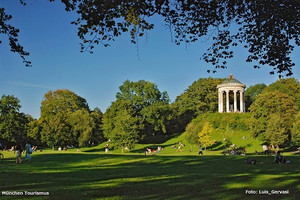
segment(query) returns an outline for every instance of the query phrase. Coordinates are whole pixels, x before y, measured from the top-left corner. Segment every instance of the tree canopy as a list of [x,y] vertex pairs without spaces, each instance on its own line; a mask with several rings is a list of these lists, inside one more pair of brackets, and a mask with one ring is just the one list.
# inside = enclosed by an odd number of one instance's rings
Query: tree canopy
[[62,145],[85,145],[92,136],[92,132],[95,126],[94,119],[90,114],[90,111],[85,99],[79,96],[70,90],[65,89],[61,90],[50,91],[46,93],[42,102],[41,111],[41,116],[39,120],[42,127],[41,132],[41,140],[49,146]]
[[[156,134],[167,133],[167,128],[170,118],[171,109],[169,106],[169,98],[166,92],[161,92],[157,87],[157,85],[151,82],[142,80],[135,82],[127,80],[119,87],[120,91],[116,95],[117,100],[111,104],[111,105],[104,114],[103,119],[103,127],[104,135],[114,143],[116,142],[112,138],[119,137],[126,141],[125,144],[133,146],[135,142],[150,138],[156,135]],[[129,123],[133,126],[131,128],[127,127]],[[117,145],[122,147],[123,143],[119,144],[120,140]]]
[[[212,44],[210,48],[202,55],[202,59],[206,62],[214,65],[215,69],[211,70],[215,73],[218,68],[227,68],[227,59],[232,58],[234,54],[232,47],[241,45],[248,49],[248,55],[246,62],[254,62],[253,67],[258,68],[264,65],[271,66],[270,73],[289,76],[293,74],[292,69],[295,65],[291,59],[290,55],[295,46],[299,46],[300,42],[299,36],[300,10],[300,2],[296,0],[267,0],[255,1],[241,0],[237,1],[225,0],[221,1],[215,0],[203,0],[199,1],[193,0],[151,0],[139,1],[135,0],[123,1],[108,0],[106,1],[62,0],[66,7],[66,11],[75,11],[78,15],[78,19],[72,22],[78,29],[78,37],[82,40],[81,45],[81,51],[88,51],[92,52],[95,45],[109,46],[111,42],[124,33],[129,32],[131,43],[136,43],[139,37],[142,37],[148,31],[153,29],[155,24],[151,23],[150,17],[159,15],[169,29],[176,45],[194,42],[207,35],[211,36]],[[8,23],[12,16],[5,13],[5,8],[0,8],[0,34],[7,34],[10,41],[11,50],[20,54],[23,60],[26,62],[25,58],[28,54],[18,42],[18,30]],[[20,0],[21,4],[25,4],[25,0]]]
[[218,93],[216,88],[218,84],[222,83],[222,79],[210,78],[200,78],[187,88],[182,94],[178,96],[173,104],[174,108],[177,112],[178,118],[179,118],[178,123],[180,123],[183,128],[195,117],[200,114],[207,112],[216,112],[218,108]]
[[[258,96],[254,103],[250,107],[249,109],[252,114],[252,116],[249,122],[252,133],[255,136],[260,136],[265,139],[274,144],[279,145],[283,144],[287,140],[291,130],[293,121],[295,116],[297,112],[295,104],[294,99],[288,95],[280,92],[276,90],[277,91],[271,92],[264,92]],[[274,135],[274,131],[279,133],[276,133],[282,135],[281,141],[279,142]]]
[[4,140],[8,142],[24,142],[27,136],[27,126],[30,120],[29,119],[24,113],[18,112],[21,107],[19,99],[13,96],[9,95],[3,95],[0,100],[0,139]]
[[262,93],[265,88],[267,87],[266,85],[262,83],[263,84],[256,84],[247,88],[245,92],[245,98],[246,110],[248,110],[248,109],[253,102],[254,102],[258,95]]

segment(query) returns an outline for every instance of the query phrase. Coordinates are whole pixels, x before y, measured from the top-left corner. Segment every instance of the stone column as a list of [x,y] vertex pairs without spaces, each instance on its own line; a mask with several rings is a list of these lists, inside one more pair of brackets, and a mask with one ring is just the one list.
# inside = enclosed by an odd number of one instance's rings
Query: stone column
[[237,92],[238,91],[234,90],[234,112],[237,112]]
[[245,97],[245,93],[243,89],[243,112],[246,112]]
[[244,103],[243,92],[244,91],[240,90],[240,112],[244,112]]
[[224,107],[223,98],[223,94],[224,94],[222,90],[221,93],[221,110],[222,114],[224,111]]
[[219,89],[218,92],[218,112],[221,113],[221,94]]
[[226,90],[226,111],[228,114],[229,110],[229,90]]

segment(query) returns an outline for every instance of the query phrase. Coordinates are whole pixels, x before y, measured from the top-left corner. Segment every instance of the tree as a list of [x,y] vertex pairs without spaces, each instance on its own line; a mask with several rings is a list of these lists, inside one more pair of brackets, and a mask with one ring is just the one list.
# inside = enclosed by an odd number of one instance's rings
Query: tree
[[[195,117],[200,114],[207,112],[216,112],[218,109],[218,93],[216,88],[218,84],[222,83],[222,79],[206,78],[201,78],[196,81],[190,86],[186,89],[184,93],[178,96],[173,104],[174,109],[176,110],[177,118],[175,119],[178,124],[180,124],[180,129],[185,128],[188,123]],[[183,130],[178,130],[181,131]]]
[[135,113],[131,104],[130,100],[122,100],[118,99],[108,108],[103,117],[103,131],[106,138],[110,140],[114,146],[118,148],[118,147],[122,148],[122,153],[125,147],[132,149],[138,141],[141,136],[141,132],[144,128],[142,121]]
[[294,98],[295,104],[298,108],[298,111],[300,111],[300,83],[297,79],[293,78],[289,78],[285,79],[282,78],[271,84],[267,87],[265,89],[266,92],[269,92],[278,91],[282,93],[286,94],[293,98]]
[[[299,46],[300,42],[299,37],[299,22],[300,2],[295,0],[249,1],[245,0],[237,1],[226,0],[222,1],[210,0],[196,1],[192,0],[188,1],[178,0],[171,1],[167,0],[154,0],[138,1],[134,0],[124,1],[109,0],[105,1],[62,0],[66,7],[66,11],[76,11],[78,15],[78,19],[72,22],[79,29],[77,34],[82,41],[81,46],[81,51],[88,51],[92,52],[94,46],[99,44],[107,46],[118,37],[124,33],[129,32],[130,38],[132,43],[137,43],[139,37],[144,36],[146,32],[153,29],[154,25],[149,18],[159,15],[169,29],[174,38],[172,38],[177,45],[191,43],[206,35],[211,35],[212,45],[202,57],[205,62],[213,64],[215,68],[213,72],[220,68],[227,68],[227,59],[234,57],[232,47],[242,45],[250,52],[245,62],[251,62],[256,61],[253,67],[258,68],[264,65],[268,65],[272,68],[270,74],[278,73],[280,76],[285,75],[289,76],[293,74],[292,68],[295,64],[291,60],[290,55],[295,46]],[[7,34],[14,39],[13,41],[17,39],[17,33],[14,28],[9,25],[10,16],[6,14],[4,8],[1,8],[1,34]],[[14,51],[22,54],[23,47],[21,46]],[[15,45],[11,44],[13,50]],[[19,1],[24,4],[24,0]]]
[[[296,113],[296,107],[293,98],[286,94],[282,93],[278,91],[272,92],[264,92],[258,96],[254,103],[250,107],[249,109],[252,115],[249,121],[250,128],[254,136],[262,135],[264,138],[268,123],[271,119],[272,114],[278,114],[285,126],[290,130],[294,117]],[[277,121],[277,125],[281,123],[281,121]]]
[[202,129],[203,126],[202,123],[197,123],[196,118],[195,121],[193,121],[187,125],[186,130],[184,134],[185,135],[185,139],[186,139],[188,143],[192,145],[199,144],[199,141],[198,134]]
[[167,92],[162,92],[158,89],[157,85],[151,82],[142,80],[134,82],[127,80],[119,87],[121,91],[116,94],[117,100],[126,101],[130,102],[132,111],[130,112],[133,117],[138,117],[144,127],[140,134],[140,139],[148,139],[160,133],[166,133],[167,131],[166,129],[170,113],[169,102],[169,98]]
[[205,149],[206,151],[206,147],[211,145],[215,142],[212,139],[211,133],[212,135],[213,131],[213,127],[212,126],[209,122],[205,122],[203,127],[201,131],[198,134],[199,142],[200,144],[205,146]]
[[102,141],[103,141],[104,137],[103,132],[103,124],[102,120],[103,118],[103,114],[101,110],[97,107],[90,113],[90,114],[94,121],[95,125],[92,132],[91,140],[98,143]]
[[42,142],[46,143],[48,146],[52,147],[56,145],[71,145],[78,144],[78,138],[72,132],[72,126],[69,121],[70,116],[75,112],[79,110],[85,110],[89,113],[89,108],[87,104],[85,99],[77,95],[73,92],[66,89],[64,90],[60,90],[50,91],[46,93],[42,102],[41,111],[41,117],[39,120],[41,124],[42,128],[41,136]]
[[167,132],[168,126],[172,116],[172,111],[169,105],[165,102],[158,102],[144,108],[141,112],[141,114],[153,130],[151,130],[154,136],[157,133],[162,133],[166,134]]
[[289,124],[288,124],[281,118],[279,114],[272,114],[267,124],[266,131],[266,140],[271,144],[275,146],[280,146],[286,144],[289,140],[290,133],[290,129]]
[[116,98],[122,100],[130,100],[133,106],[133,107],[136,111],[140,111],[144,108],[155,103],[159,102],[163,102],[167,103],[169,102],[169,98],[167,92],[160,92],[156,84],[153,83],[148,81],[142,80],[135,82],[127,80],[119,87],[120,91],[116,94]]
[[34,119],[31,121],[30,121],[28,125],[27,136],[28,139],[31,144],[40,145],[42,145],[41,138],[42,126],[40,122],[42,121]]
[[19,110],[21,107],[19,99],[13,96],[7,95],[3,95],[0,100],[0,138],[8,142],[24,142],[25,139],[27,134],[26,129],[29,120],[24,113],[20,113]]
[[248,109],[255,100],[259,94],[261,94],[263,91],[267,86],[265,84],[261,83],[262,84],[256,84],[247,88],[245,92],[245,99],[246,109]]
[[298,112],[295,117],[294,124],[293,122],[293,127],[291,133],[291,140],[294,145],[299,146],[300,144],[300,112]]
[[69,115],[68,122],[71,127],[71,131],[74,137],[77,139],[79,146],[86,146],[91,139],[92,137],[93,130],[95,127],[95,123],[93,118],[87,110],[83,109],[73,112],[70,116]]

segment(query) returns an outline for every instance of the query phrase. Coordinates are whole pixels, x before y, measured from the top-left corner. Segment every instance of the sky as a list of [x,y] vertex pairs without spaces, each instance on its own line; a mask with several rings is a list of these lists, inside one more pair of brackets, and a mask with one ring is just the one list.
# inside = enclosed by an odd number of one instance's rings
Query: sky
[[[172,102],[189,87],[192,83],[200,78],[226,78],[232,73],[234,77],[249,87],[258,83],[263,83],[267,85],[278,80],[278,75],[269,75],[270,67],[265,66],[260,69],[253,69],[253,63],[246,63],[247,50],[241,47],[234,48],[234,58],[228,61],[228,69],[221,69],[216,73],[206,73],[208,69],[213,70],[213,66],[201,60],[201,56],[211,44],[211,40],[207,37],[201,38],[198,42],[187,45],[176,46],[171,40],[171,35],[158,16],[151,19],[155,24],[155,29],[147,32],[147,37],[140,38],[138,47],[130,42],[130,36],[126,34],[116,39],[110,47],[96,46],[92,55],[87,52],[80,53],[80,41],[77,35],[77,27],[69,23],[77,18],[76,13],[66,12],[62,3],[58,1],[50,3],[46,0],[27,0],[28,6],[21,6],[18,0],[0,0],[0,7],[4,7],[7,13],[14,15],[11,24],[20,29],[19,41],[30,54],[28,60],[32,61],[32,67],[26,68],[19,55],[11,52],[5,35],[0,35],[1,44],[0,45],[0,95],[13,95],[20,100],[21,107],[20,111],[31,115],[35,118],[40,118],[40,106],[45,94],[50,90],[67,89],[86,99],[91,109],[98,107],[104,112],[116,98],[116,94],[125,80],[137,81],[142,80],[150,81],[156,84],[160,91],[167,91]],[[293,77],[299,80],[300,76],[300,50],[297,46],[291,56],[295,64]]]

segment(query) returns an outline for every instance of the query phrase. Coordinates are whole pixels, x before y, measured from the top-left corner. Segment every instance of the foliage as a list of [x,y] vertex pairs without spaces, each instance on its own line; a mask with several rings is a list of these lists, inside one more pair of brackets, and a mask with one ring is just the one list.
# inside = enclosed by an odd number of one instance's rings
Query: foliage
[[246,110],[248,110],[248,109],[255,100],[259,94],[261,94],[263,91],[267,86],[265,84],[261,83],[262,84],[256,84],[247,88],[245,92],[245,98]]
[[209,122],[205,122],[203,127],[202,129],[198,134],[198,138],[199,138],[198,140],[200,144],[205,146],[205,148],[208,146],[212,145],[215,142],[212,139],[213,128],[211,124]]
[[295,117],[294,124],[293,122],[293,127],[291,133],[291,140],[295,145],[300,146],[300,112],[298,112]]
[[87,104],[85,99],[77,95],[73,92],[67,89],[58,89],[60,90],[51,91],[51,90],[44,95],[44,98],[42,102],[41,109],[41,117],[44,118],[48,117],[53,116],[59,113],[63,115],[66,115],[80,109],[84,109],[89,110],[89,108]]
[[95,125],[92,132],[91,141],[97,142],[98,143],[104,140],[103,132],[102,125],[103,124],[102,120],[103,118],[103,114],[101,110],[97,107],[90,113],[90,114],[94,121]]
[[85,146],[89,143],[88,142],[92,137],[92,133],[95,126],[94,120],[90,115],[88,111],[84,109],[82,109],[74,112],[69,116],[68,121],[68,122],[72,128],[71,129],[73,136],[75,136],[75,138],[78,138],[78,142],[79,146]]
[[135,82],[127,80],[119,87],[120,91],[116,94],[116,98],[122,100],[130,100],[133,106],[134,110],[139,112],[140,111],[144,108],[158,102],[162,102],[167,103],[169,102],[169,98],[166,92],[160,92],[156,84],[155,84],[151,82],[142,80]]
[[28,126],[27,135],[29,141],[27,141],[31,143],[30,144],[40,145],[42,144],[41,142],[41,138],[42,126],[40,122],[42,121],[34,119],[33,120],[29,122]]
[[[284,123],[286,128],[290,131],[294,117],[296,113],[296,108],[294,104],[294,99],[286,94],[282,93],[278,91],[272,92],[264,92],[258,96],[254,103],[250,106],[250,110],[252,115],[250,121],[249,119],[249,124],[252,132],[254,136],[260,135],[264,137],[269,122],[269,132],[272,131],[272,123],[278,123],[273,125],[277,127],[281,124],[279,123]],[[270,122],[272,114],[277,114],[282,121]],[[274,117],[277,119],[277,116]]]
[[[7,36],[8,38],[9,43],[10,47],[10,50],[15,53],[18,53],[26,67],[30,67],[31,65],[31,61],[27,60],[26,57],[29,56],[29,52],[25,51],[22,45],[21,44],[20,45],[18,40],[19,34],[19,29],[16,28],[9,24],[9,22],[12,18],[12,15],[7,14],[4,7],[0,7],[0,34],[3,34]],[[20,2],[24,5],[26,4],[21,0]],[[1,39],[0,41],[0,45],[2,43]]]
[[295,104],[298,108],[298,111],[300,111],[300,83],[297,79],[293,78],[289,78],[285,79],[280,79],[275,82],[271,84],[267,87],[265,88],[265,92],[269,92],[278,91],[282,93],[286,94],[293,98],[295,102]]
[[[82,125],[86,126],[81,128],[75,127],[76,130],[72,131],[72,125],[75,125],[75,118],[70,124],[70,116],[75,112],[79,110],[86,110],[86,112],[89,112],[89,108],[87,104],[85,99],[75,94],[75,93],[65,89],[66,90],[60,90],[50,91],[46,93],[42,102],[41,111],[41,117],[39,120],[41,124],[42,128],[41,136],[42,142],[47,143],[48,146],[61,145],[77,145],[79,135],[76,134],[80,128],[83,134],[84,130],[92,128],[92,127],[87,128],[89,123],[90,119],[86,120],[89,121]],[[86,136],[88,131],[84,133],[85,135],[82,139],[82,144],[87,140]]]
[[290,128],[289,128],[287,123],[285,122],[283,118],[281,118],[279,114],[272,114],[267,124],[265,136],[266,140],[271,144],[275,146],[280,146],[285,144],[288,142],[290,133]]
[[[104,135],[115,133],[117,131],[113,131],[116,127],[116,130],[123,129],[123,125],[116,120],[124,115],[128,115],[132,116],[126,120],[132,120],[132,123],[136,123],[136,126],[132,130],[127,128],[123,131],[129,130],[129,134],[138,132],[138,140],[148,139],[162,133],[167,133],[167,129],[171,113],[172,112],[169,106],[169,100],[168,96],[166,92],[160,92],[156,84],[146,81],[142,80],[135,82],[127,80],[119,87],[120,91],[116,95],[117,100],[111,105],[104,115],[103,121]],[[111,139],[111,136],[108,137]],[[137,139],[136,137],[133,138]]]
[[169,105],[164,102],[156,102],[158,103],[153,103],[153,104],[144,108],[141,112],[141,114],[150,126],[152,127],[154,135],[156,133],[167,133],[167,130],[169,122],[172,116],[172,111]]
[[[187,125],[186,130],[184,134],[187,141],[191,144],[199,144],[199,133],[202,132],[201,134],[205,134],[205,132],[209,133],[217,131],[220,131],[222,138],[220,139],[226,138],[228,142],[231,142],[227,139],[232,136],[235,132],[240,131],[248,131],[249,129],[247,122],[250,117],[250,113],[207,113],[203,114],[200,114]],[[209,145],[213,140],[210,139],[211,134],[207,134],[209,135],[204,139],[209,142],[205,145]],[[205,125],[206,127],[204,132],[203,132]]]
[[[136,43],[139,37],[144,36],[146,32],[154,28],[150,18],[159,15],[164,21],[174,38],[172,38],[177,45],[191,43],[206,35],[212,35],[212,46],[204,53],[202,57],[205,62],[215,65],[214,73],[219,68],[227,68],[227,59],[234,57],[232,48],[238,45],[242,45],[250,52],[245,62],[259,62],[254,64],[255,69],[263,65],[272,67],[270,74],[277,72],[281,76],[283,74],[288,76],[292,75],[292,68],[295,64],[291,60],[290,55],[294,48],[294,45],[299,46],[300,43],[298,29],[299,25],[299,1],[291,0],[265,1],[246,1],[248,0],[234,1],[229,0],[221,1],[212,0],[200,1],[186,1],[178,0],[170,1],[166,0],[162,1],[158,0],[136,1],[137,0],[121,1],[110,0],[104,1],[63,0],[67,11],[75,11],[78,15],[78,19],[71,22],[79,28],[77,34],[82,41],[81,46],[81,51],[89,51],[92,53],[94,46],[100,44],[105,46],[109,46],[111,41],[113,41],[124,33],[129,32],[131,42]],[[1,34],[8,34],[11,41],[17,41],[18,35],[18,31],[7,23],[12,16],[6,15],[4,8],[1,8]],[[12,49],[24,56],[23,47],[17,44],[17,49],[13,48],[15,43],[11,43]],[[24,4],[24,0],[20,1]],[[293,40],[295,44],[291,43]]]
[[218,109],[218,94],[216,86],[222,82],[222,79],[206,78],[201,78],[196,81],[190,86],[186,89],[184,93],[178,96],[173,104],[173,106],[176,111],[177,116],[176,121],[180,124],[179,128],[183,128],[195,117],[200,114],[207,112],[216,112]]
[[0,100],[0,138],[8,142],[23,142],[26,138],[27,132],[26,132],[29,119],[24,113],[20,113],[19,110],[21,107],[19,99],[13,96],[7,95],[3,95]]
[[103,130],[104,136],[110,140],[115,147],[121,147],[123,152],[123,149],[127,147],[127,148],[132,149],[137,142],[140,137],[142,131],[144,127],[141,118],[136,115],[135,114],[133,107],[130,100],[122,100],[118,99],[108,108],[103,117]]
[[185,139],[186,139],[188,143],[193,145],[195,144],[199,144],[199,140],[198,136],[199,130],[200,132],[203,126],[203,124],[199,123],[193,123],[193,121],[187,125],[186,130],[184,134],[185,135]]

